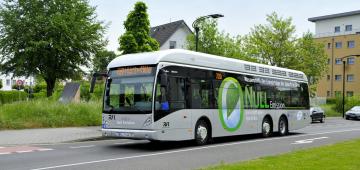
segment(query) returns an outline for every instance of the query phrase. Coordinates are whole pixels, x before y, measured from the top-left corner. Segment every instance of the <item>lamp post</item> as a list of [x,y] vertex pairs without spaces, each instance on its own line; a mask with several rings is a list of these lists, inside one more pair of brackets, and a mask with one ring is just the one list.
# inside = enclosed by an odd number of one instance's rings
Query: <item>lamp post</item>
[[342,97],[342,116],[344,119],[345,115],[345,71],[346,61],[343,59],[347,59],[346,58],[354,56],[355,57],[360,57],[360,55],[349,55],[345,56],[341,58],[343,65],[343,82]]
[[221,14],[212,14],[210,15],[202,16],[197,18],[192,24],[193,29],[194,27],[195,33],[195,51],[198,51],[198,37],[199,29],[200,29],[198,25],[199,22],[204,20],[208,18],[215,18],[213,19],[223,17],[225,16]]

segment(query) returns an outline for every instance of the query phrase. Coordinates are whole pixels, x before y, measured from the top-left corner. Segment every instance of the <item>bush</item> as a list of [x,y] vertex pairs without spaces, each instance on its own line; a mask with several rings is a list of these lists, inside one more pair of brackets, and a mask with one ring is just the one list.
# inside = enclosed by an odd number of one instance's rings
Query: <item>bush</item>
[[326,104],[335,104],[336,102],[336,98],[327,98],[326,100]]
[[94,92],[92,94],[89,92],[90,88],[90,82],[86,81],[83,81],[79,82],[81,86],[80,87],[80,96],[82,101],[88,101],[92,100],[96,101],[101,100],[103,96],[104,86],[104,82],[102,81],[98,81],[95,85]]
[[33,100],[25,102],[25,101],[3,105],[0,109],[0,129],[13,129],[34,128],[57,127],[63,127],[86,126],[96,126],[101,125],[101,101],[95,101],[83,103],[75,103],[63,104],[57,101],[45,99],[40,99],[38,100]]
[[[360,106],[360,96],[353,96],[351,97],[346,97],[345,100],[345,112],[349,110],[353,107],[356,106]],[[334,109],[339,112],[342,113],[343,109],[342,97],[337,97],[336,100],[335,104],[335,108]]]
[[0,104],[12,103],[13,102],[25,100],[27,99],[28,95],[26,92],[22,91],[0,91]]

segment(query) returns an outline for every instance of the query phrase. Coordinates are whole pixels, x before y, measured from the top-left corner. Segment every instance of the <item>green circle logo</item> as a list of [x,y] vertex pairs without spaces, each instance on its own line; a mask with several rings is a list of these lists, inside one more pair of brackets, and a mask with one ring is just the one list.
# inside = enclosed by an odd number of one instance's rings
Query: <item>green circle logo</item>
[[244,108],[243,99],[243,94],[241,86],[238,81],[234,78],[230,77],[226,77],[222,82],[219,89],[218,102],[219,115],[223,128],[231,132],[235,131],[241,126],[243,119]]

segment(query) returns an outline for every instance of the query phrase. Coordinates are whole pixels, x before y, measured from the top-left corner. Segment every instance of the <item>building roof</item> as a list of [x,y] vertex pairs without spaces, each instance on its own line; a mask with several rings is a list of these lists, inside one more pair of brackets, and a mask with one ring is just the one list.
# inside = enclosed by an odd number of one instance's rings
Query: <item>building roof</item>
[[191,29],[188,27],[184,20],[180,20],[178,21],[172,22],[165,24],[153,27],[150,28],[150,35],[151,37],[156,39],[159,43],[161,47],[181,26],[184,26],[192,33]]
[[308,81],[304,73],[299,71],[283,68],[261,64],[246,61],[213,55],[186,50],[178,49],[171,49],[169,50],[164,50],[152,52],[129,54],[123,55],[116,58],[109,63],[108,69],[120,67],[132,66],[141,65],[152,65],[157,64],[161,62],[166,62],[179,64],[190,65],[196,67],[201,67],[209,69],[218,70],[223,70],[233,72],[241,72],[251,74],[255,74],[259,75],[289,79],[292,79],[300,81]]
[[323,20],[336,18],[343,17],[351,16],[360,14],[360,10],[355,10],[357,11],[353,11],[341,13],[335,14],[327,15],[316,17],[309,18],[308,21],[314,22]]

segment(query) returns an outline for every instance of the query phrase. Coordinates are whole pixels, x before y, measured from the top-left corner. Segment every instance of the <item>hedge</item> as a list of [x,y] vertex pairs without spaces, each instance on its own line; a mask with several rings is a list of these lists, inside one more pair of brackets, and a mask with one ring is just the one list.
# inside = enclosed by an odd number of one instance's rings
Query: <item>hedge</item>
[[28,95],[26,92],[22,91],[17,91],[13,90],[15,91],[0,91],[0,104],[10,103],[18,101],[22,101],[27,99]]

